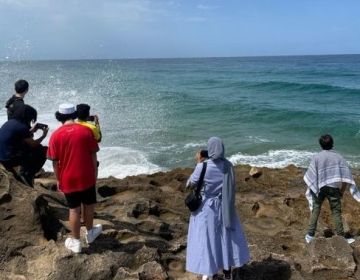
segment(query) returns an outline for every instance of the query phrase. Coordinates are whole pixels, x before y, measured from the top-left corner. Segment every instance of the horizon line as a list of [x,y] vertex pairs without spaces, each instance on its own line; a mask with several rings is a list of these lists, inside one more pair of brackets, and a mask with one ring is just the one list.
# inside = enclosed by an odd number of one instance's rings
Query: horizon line
[[300,54],[278,55],[256,55],[234,56],[212,56],[176,57],[144,57],[112,58],[55,58],[49,59],[51,58],[27,59],[15,59],[15,60],[4,58],[6,59],[0,59],[0,63],[5,62],[20,62],[53,61],[90,61],[99,60],[97,61],[106,60],[108,61],[113,60],[169,60],[174,59],[172,60],[191,59],[215,59],[238,58],[260,58],[283,57],[312,57],[317,56],[315,57],[328,56],[349,56],[360,55],[360,53],[340,53],[338,54]]

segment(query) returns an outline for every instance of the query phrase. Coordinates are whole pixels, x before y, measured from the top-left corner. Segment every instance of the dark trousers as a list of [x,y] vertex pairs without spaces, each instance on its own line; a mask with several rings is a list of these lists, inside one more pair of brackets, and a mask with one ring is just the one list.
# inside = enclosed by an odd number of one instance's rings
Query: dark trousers
[[313,209],[311,214],[308,232],[309,236],[314,236],[316,230],[318,219],[323,201],[327,198],[329,202],[334,224],[336,229],[336,233],[341,236],[344,236],[344,232],[341,214],[341,194],[340,189],[326,186],[321,188],[318,197],[312,191],[313,205]]
[[[40,171],[44,164],[46,160],[47,147],[40,145],[33,148],[29,148],[24,151],[20,154],[10,160],[6,161],[0,161],[6,169],[14,174],[14,177],[18,180],[28,184],[33,187],[33,180],[36,173]],[[13,168],[17,166],[21,166],[20,167],[19,175]],[[24,181],[25,178],[25,182]]]

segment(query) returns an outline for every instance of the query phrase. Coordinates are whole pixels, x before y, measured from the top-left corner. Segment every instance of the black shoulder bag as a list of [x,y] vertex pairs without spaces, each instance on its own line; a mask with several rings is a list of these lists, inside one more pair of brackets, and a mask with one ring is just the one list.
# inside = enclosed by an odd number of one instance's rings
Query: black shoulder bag
[[185,204],[189,209],[192,212],[196,211],[200,206],[202,202],[202,197],[200,193],[201,188],[203,183],[203,180],[205,175],[207,164],[207,162],[203,162],[203,167],[201,173],[196,189],[192,190],[187,196],[185,199]]

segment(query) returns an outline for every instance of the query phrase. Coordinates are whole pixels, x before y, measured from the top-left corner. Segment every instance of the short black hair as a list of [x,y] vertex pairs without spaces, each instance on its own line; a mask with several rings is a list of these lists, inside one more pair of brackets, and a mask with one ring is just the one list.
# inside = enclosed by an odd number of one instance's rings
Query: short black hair
[[334,142],[334,141],[331,135],[327,134],[323,135],[319,138],[319,143],[322,148],[322,149],[327,150],[331,150],[333,148]]
[[37,118],[37,111],[32,106],[25,104],[24,105],[16,107],[15,112],[14,110],[13,118],[16,119],[30,127],[31,126],[31,122],[36,122]]
[[63,123],[67,121],[68,120],[73,120],[77,118],[77,112],[75,111],[74,113],[70,114],[64,114],[60,113],[57,111],[56,110],[55,117],[59,122]]
[[209,150],[201,150],[200,152],[200,156],[203,158],[209,158],[208,151]]
[[90,106],[87,104],[78,104],[76,108],[77,112],[77,116],[79,120],[86,121],[87,119],[90,115]]
[[25,80],[19,80],[15,82],[15,92],[19,94],[22,94],[28,91],[29,85],[29,83]]

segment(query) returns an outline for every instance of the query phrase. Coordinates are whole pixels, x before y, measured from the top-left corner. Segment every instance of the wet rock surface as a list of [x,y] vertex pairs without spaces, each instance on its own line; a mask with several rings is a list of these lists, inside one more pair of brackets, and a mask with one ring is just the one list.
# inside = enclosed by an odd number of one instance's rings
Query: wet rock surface
[[[184,205],[185,183],[192,169],[176,169],[170,172],[128,177],[121,180],[113,178],[98,179],[98,202],[94,222],[103,224],[103,234],[89,246],[82,240],[83,250],[81,254],[74,255],[64,247],[64,241],[68,232],[68,211],[63,195],[56,191],[56,183],[52,173],[45,173],[35,181],[35,188],[31,189],[18,182],[0,166],[0,279],[146,279],[198,279],[198,276],[185,271],[186,242],[189,213]],[[304,240],[310,212],[304,195],[305,186],[302,180],[303,170],[292,166],[282,169],[272,169],[260,168],[256,169],[258,176],[249,176],[250,166],[237,166],[236,170],[237,188],[236,206],[248,240],[252,259],[245,267],[233,269],[233,279],[360,279],[358,266],[360,258],[360,241],[350,245],[341,237],[333,235],[331,214],[328,203],[324,203],[315,240],[309,244],[305,244]],[[351,234],[356,236],[360,234],[360,205],[346,193],[343,202],[343,213],[345,229]],[[356,182],[360,179],[360,172],[354,171]]]

